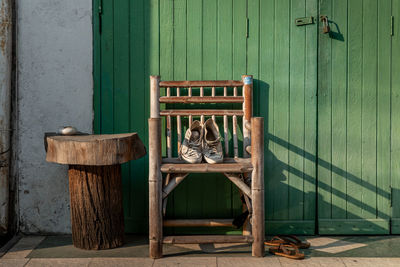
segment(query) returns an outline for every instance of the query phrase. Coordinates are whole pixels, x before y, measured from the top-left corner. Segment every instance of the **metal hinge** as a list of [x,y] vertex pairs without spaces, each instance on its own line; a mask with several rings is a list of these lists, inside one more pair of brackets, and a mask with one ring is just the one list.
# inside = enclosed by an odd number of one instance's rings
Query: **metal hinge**
[[249,18],[246,18],[246,38],[250,37],[249,36]]
[[391,16],[391,26],[390,35],[393,36],[394,34],[394,16]]
[[99,34],[103,33],[102,32],[102,10],[103,12],[102,4],[103,6],[102,0],[99,0],[98,13],[98,20],[99,30]]

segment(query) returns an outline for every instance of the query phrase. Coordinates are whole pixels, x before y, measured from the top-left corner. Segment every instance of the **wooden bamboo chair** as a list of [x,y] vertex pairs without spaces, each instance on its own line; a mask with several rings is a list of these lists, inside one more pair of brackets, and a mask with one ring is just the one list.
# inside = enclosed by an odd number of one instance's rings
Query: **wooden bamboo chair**
[[[252,96],[253,80],[251,75],[243,75],[241,81],[160,81],[160,76],[150,76],[150,117],[148,122],[149,126],[149,249],[151,258],[162,258],[162,244],[232,243],[252,243],[252,256],[264,257],[264,236],[265,232],[264,215],[264,123],[263,117],[252,117]],[[180,236],[163,236],[163,227],[201,227],[232,226],[233,219],[164,220],[167,197],[190,173],[222,173],[239,188],[249,211],[249,217],[244,226],[242,235],[202,235]],[[176,117],[177,146],[179,151],[182,140],[182,117],[188,117],[189,127],[193,117],[200,117],[203,123],[205,117],[223,116],[224,132],[224,149],[225,155],[223,163],[217,164],[202,163],[198,164],[188,164],[177,158],[172,158],[172,124],[170,119]],[[170,109],[160,110],[160,103],[183,103],[187,104],[198,103],[242,103],[242,109]],[[167,158],[162,158],[161,147],[162,125],[160,116],[166,116],[166,140]],[[242,116],[243,150],[243,157],[239,159],[238,142],[238,116]],[[228,133],[229,135],[228,117],[232,117],[233,129],[233,158],[228,158],[229,152]],[[197,96],[192,95],[192,88],[199,88],[201,93]],[[204,96],[204,88],[211,88],[211,96]],[[216,90],[223,88],[223,96],[216,96]],[[166,96],[160,96],[160,88],[166,88]],[[233,96],[228,96],[228,87],[233,87]],[[171,96],[171,88],[176,88],[176,96]],[[186,96],[181,96],[181,90],[188,89]],[[242,87],[242,96],[238,95],[238,87]],[[163,173],[165,177],[163,182]]]

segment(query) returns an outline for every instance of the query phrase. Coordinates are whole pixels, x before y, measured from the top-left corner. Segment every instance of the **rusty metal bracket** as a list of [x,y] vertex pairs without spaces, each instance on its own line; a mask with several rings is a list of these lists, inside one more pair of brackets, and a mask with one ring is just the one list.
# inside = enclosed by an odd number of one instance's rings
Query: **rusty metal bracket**
[[320,18],[320,20],[323,24],[323,33],[326,34],[330,32],[329,21],[327,16],[325,15],[321,15]]
[[314,17],[312,16],[308,17],[304,17],[298,18],[295,19],[295,25],[298,26],[302,26],[312,24],[314,24]]

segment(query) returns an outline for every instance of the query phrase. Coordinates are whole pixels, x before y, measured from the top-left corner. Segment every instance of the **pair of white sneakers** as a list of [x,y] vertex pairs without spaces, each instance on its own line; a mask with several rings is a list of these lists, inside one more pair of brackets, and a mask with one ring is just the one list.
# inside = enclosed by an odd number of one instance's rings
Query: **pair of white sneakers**
[[184,140],[181,147],[180,156],[182,159],[189,163],[201,163],[203,156],[207,163],[215,164],[216,163],[221,163],[223,160],[223,156],[222,145],[220,140],[219,129],[215,121],[210,118],[202,125],[200,121],[193,121],[190,128],[186,132]]

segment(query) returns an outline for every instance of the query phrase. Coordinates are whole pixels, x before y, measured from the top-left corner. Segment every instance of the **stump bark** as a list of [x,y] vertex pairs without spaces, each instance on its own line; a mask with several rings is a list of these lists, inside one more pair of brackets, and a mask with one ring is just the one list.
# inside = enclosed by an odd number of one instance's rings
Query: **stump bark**
[[71,213],[72,235],[74,245],[79,248],[91,250],[108,249],[118,247],[124,244],[124,230],[121,175],[121,165],[99,166],[69,165],[69,182]]

